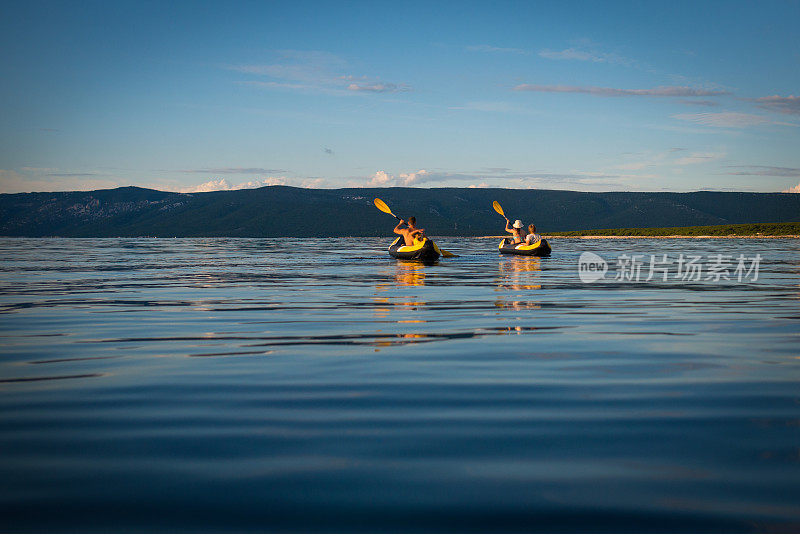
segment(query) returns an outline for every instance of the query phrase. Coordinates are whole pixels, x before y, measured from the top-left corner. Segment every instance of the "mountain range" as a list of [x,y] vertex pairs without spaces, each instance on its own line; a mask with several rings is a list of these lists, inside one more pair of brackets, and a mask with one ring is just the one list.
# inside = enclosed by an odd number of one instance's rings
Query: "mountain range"
[[625,227],[632,228],[799,221],[800,217],[800,194],[728,192],[580,192],[559,190],[468,188],[373,188],[309,189],[284,186],[268,186],[263,188],[199,193],[175,193],[132,187],[90,191],[0,194],[0,236],[120,237],[299,237],[388,236],[397,221],[375,208],[373,198],[380,197],[401,217],[417,216],[419,225],[430,235],[469,236],[502,234],[505,222],[492,208],[492,201],[498,200],[509,218],[536,223],[538,232],[547,232]]

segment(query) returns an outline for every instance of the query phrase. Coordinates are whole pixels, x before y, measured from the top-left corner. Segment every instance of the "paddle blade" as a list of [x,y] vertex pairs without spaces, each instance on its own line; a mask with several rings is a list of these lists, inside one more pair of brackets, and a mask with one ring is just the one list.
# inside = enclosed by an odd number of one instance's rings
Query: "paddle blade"
[[446,258],[453,257],[457,257],[457,255],[443,249],[440,249],[441,255]]
[[375,198],[374,203],[377,208],[382,211],[386,213],[396,217],[392,212],[391,210],[385,202],[378,198]]
[[498,201],[493,201],[493,204],[492,204],[495,211],[502,216],[505,217],[503,210]]

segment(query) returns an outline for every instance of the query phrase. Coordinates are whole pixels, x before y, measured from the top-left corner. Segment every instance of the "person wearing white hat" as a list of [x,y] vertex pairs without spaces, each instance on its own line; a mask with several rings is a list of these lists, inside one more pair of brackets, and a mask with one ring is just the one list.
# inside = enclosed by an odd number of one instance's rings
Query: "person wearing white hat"
[[515,244],[519,244],[524,240],[526,236],[521,220],[516,220],[513,225],[513,227],[509,227],[510,220],[506,217],[506,226],[505,231],[511,233]]

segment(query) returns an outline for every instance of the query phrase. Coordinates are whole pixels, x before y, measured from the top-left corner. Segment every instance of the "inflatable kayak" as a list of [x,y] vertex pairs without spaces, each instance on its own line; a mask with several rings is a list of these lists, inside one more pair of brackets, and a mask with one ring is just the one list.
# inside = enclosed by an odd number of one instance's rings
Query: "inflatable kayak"
[[390,255],[397,259],[422,261],[425,262],[432,262],[436,260],[441,256],[441,252],[437,245],[430,239],[424,238],[416,240],[412,246],[408,246],[404,245],[404,240],[401,235],[390,245],[389,250]]
[[546,256],[551,253],[551,249],[546,239],[542,239],[530,245],[523,243],[514,245],[512,239],[506,238],[500,242],[499,249],[500,253],[505,254],[511,254],[529,256]]

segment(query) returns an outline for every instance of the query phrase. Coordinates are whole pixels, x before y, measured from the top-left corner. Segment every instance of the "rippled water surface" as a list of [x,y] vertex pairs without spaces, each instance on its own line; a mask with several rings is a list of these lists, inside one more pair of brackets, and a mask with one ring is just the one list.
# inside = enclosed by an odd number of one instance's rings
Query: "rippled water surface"
[[[441,239],[440,245],[460,255],[429,266],[396,262],[385,253],[390,239],[280,240],[244,239],[0,239],[0,515],[11,530],[244,531],[465,530],[794,532],[800,527],[800,240],[553,240],[550,259],[500,257],[493,239]],[[762,255],[758,280],[616,282],[613,263],[605,281],[583,284],[578,277],[578,256],[588,250],[609,259],[624,254]]]

